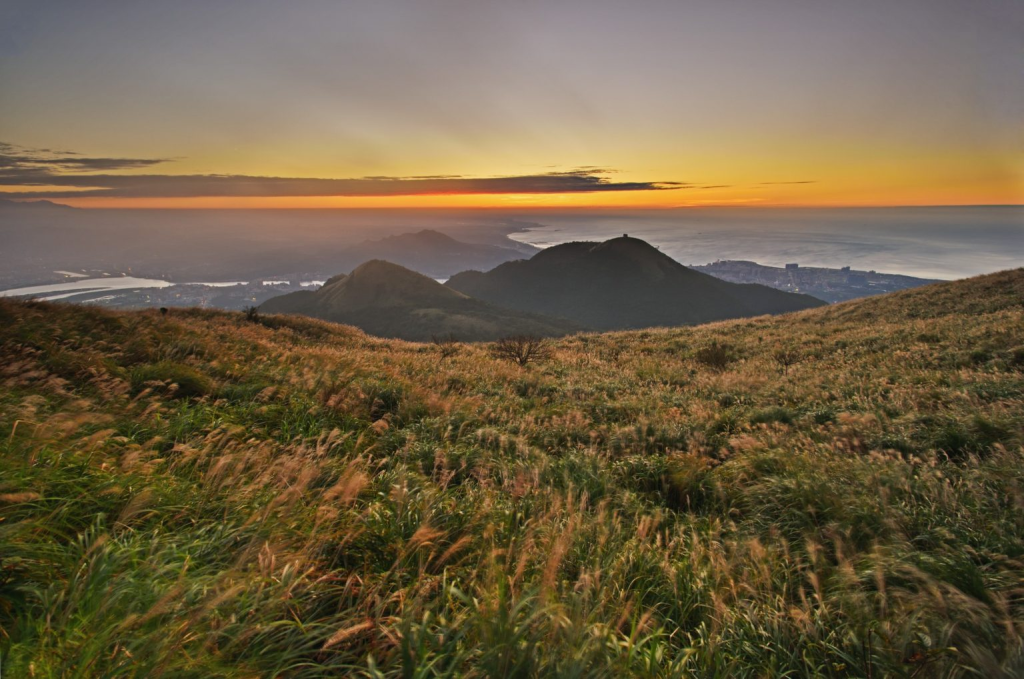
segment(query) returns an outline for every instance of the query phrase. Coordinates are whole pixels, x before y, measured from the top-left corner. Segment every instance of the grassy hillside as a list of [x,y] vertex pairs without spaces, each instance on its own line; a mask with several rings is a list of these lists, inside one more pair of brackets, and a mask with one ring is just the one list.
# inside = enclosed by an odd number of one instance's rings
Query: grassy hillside
[[271,316],[256,324],[237,314],[204,311],[115,313],[80,307],[0,302],[0,658],[4,677],[123,676],[391,676],[1009,677],[1024,674],[1024,269],[821,309],[682,329],[577,336],[556,340],[550,359],[523,369],[490,357],[486,345],[467,346],[443,361],[434,346],[382,340],[320,321]]

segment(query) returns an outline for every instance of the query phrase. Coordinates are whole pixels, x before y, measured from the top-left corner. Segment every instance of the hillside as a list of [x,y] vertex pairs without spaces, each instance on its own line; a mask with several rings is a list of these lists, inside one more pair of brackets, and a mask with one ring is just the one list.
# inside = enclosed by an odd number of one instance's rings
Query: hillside
[[445,285],[473,297],[508,308],[565,318],[595,329],[608,330],[693,324],[749,316],[790,312],[824,305],[822,301],[808,296],[783,292],[759,285],[741,285],[726,282],[685,267],[642,240],[623,236],[602,243],[578,242],[551,247],[529,259],[506,263],[486,273],[467,271],[452,277]]
[[113,312],[93,308],[0,300],[0,656],[4,677],[276,676],[1020,677],[1024,670],[1024,269],[796,313],[681,328],[578,335],[551,342],[551,357],[523,369],[490,356],[487,345],[465,345],[448,359],[432,346],[371,338],[351,328],[305,318],[193,310]]
[[417,341],[429,341],[434,337],[451,335],[461,341],[487,341],[514,334],[528,334],[542,336],[564,335],[580,330],[580,326],[573,323],[495,307],[452,290],[425,276],[389,262],[374,260],[360,265],[349,275],[335,276],[316,291],[299,291],[268,300],[259,307],[263,313],[299,314],[355,326],[373,335]]

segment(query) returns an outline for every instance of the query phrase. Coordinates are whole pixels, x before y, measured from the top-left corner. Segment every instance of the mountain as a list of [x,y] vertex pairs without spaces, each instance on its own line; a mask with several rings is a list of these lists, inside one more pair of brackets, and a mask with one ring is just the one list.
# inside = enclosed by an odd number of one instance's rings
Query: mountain
[[261,305],[260,311],[267,313],[299,314],[355,326],[373,335],[417,341],[429,341],[432,337],[451,335],[462,341],[487,341],[514,334],[549,336],[565,335],[583,329],[579,324],[496,307],[446,287],[428,277],[395,264],[379,260],[372,260],[357,267],[351,274],[334,276],[316,291],[299,291],[270,299]]
[[326,261],[318,261],[318,268],[329,266],[336,271],[349,271],[364,262],[377,259],[394,263],[434,278],[446,278],[464,269],[488,270],[503,263],[524,257],[524,253],[514,248],[488,244],[463,242],[435,230],[425,229],[419,231],[390,236],[376,240],[368,240],[344,250],[341,254]]
[[71,206],[46,200],[18,200],[4,199],[0,198],[0,209],[48,209],[75,210]]
[[452,277],[446,284],[449,288],[491,303],[514,309],[569,319],[595,329],[605,330],[694,324],[740,317],[782,313],[822,306],[825,302],[809,296],[783,292],[761,285],[744,285],[729,283],[685,267],[642,240],[624,236],[600,243],[574,242],[548,248],[530,259],[502,264],[489,272],[467,271]]

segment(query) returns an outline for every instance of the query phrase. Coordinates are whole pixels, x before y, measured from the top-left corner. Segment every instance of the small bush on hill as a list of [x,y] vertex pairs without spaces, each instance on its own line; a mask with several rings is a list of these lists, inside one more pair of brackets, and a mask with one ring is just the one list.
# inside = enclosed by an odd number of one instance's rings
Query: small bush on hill
[[772,355],[775,362],[777,363],[782,374],[788,374],[789,368],[801,361],[803,357],[801,353],[794,349],[777,349]]
[[547,359],[550,355],[550,351],[542,338],[528,335],[514,335],[499,340],[492,346],[492,353],[496,358],[512,361],[523,368],[530,363]]
[[461,345],[452,334],[442,336],[433,336],[432,343],[438,350],[441,360],[443,361],[457,355],[461,348]]

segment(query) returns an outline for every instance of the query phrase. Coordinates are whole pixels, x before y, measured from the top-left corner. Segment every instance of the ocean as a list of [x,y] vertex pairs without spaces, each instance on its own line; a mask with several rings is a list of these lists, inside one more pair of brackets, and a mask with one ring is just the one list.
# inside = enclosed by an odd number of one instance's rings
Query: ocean
[[840,267],[950,280],[1024,266],[1024,206],[973,206],[965,207],[827,208],[694,208],[621,212],[562,212],[522,215],[518,219],[531,224],[509,238],[541,247],[572,241],[599,241],[625,234],[646,240],[683,264],[699,265],[721,260],[748,260],[775,267],[794,262],[803,266]]

